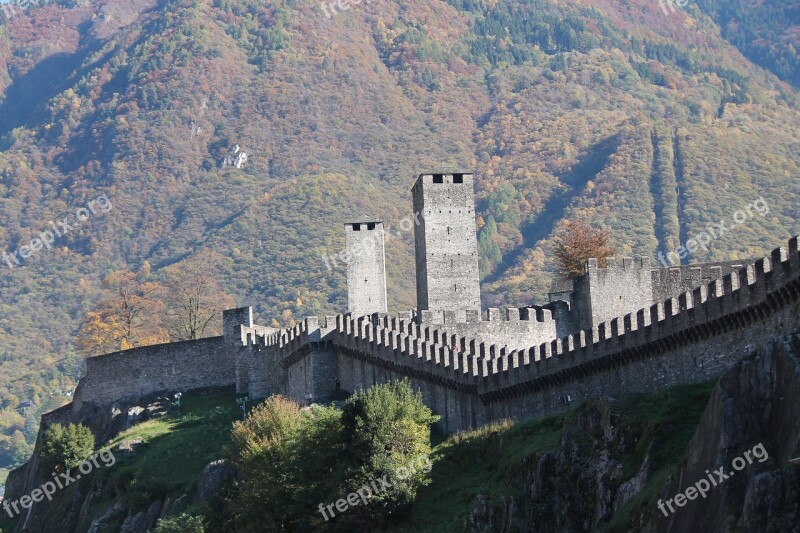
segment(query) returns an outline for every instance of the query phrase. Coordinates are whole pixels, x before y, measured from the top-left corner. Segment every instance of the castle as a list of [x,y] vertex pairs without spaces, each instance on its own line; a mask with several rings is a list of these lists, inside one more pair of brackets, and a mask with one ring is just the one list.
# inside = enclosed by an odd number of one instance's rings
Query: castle
[[[505,309],[481,309],[473,184],[471,174],[426,174],[419,177],[412,190],[415,225],[417,308],[399,317],[387,314],[383,224],[377,221],[346,223],[348,255],[348,312],[334,316],[307,318],[295,327],[281,330],[254,324],[250,307],[224,311],[222,336],[132,349],[90,358],[71,403],[42,417],[42,427],[55,422],[88,420],[99,407],[149,394],[231,386],[255,399],[279,393],[300,402],[325,401],[341,389],[346,392],[405,377],[422,392],[424,401],[441,419],[438,426],[447,434],[506,418],[523,419],[551,416],[594,396],[613,397],[661,389],[683,383],[703,381],[718,376],[759,345],[800,329],[800,259],[797,236],[762,259],[654,269],[646,258],[607,258],[605,268],[590,258],[581,277],[555,283],[547,304]],[[12,473],[6,486],[20,488],[26,471],[23,466]]]

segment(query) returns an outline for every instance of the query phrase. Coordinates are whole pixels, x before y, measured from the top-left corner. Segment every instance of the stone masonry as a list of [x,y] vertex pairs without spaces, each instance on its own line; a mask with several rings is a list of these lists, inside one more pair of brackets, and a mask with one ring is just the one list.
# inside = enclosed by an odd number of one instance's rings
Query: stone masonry
[[382,222],[369,222],[365,223],[350,223],[345,225],[347,258],[349,258],[347,272],[348,296],[348,309],[353,313],[360,316],[375,313],[387,313],[387,305],[384,242],[384,227]]
[[473,176],[469,174],[424,174],[419,177],[412,189],[413,205],[415,220],[415,246],[417,285],[417,308],[420,312],[429,311],[434,313],[445,311],[455,313],[466,321],[464,314],[468,311],[477,312],[481,309],[478,259],[474,205]]

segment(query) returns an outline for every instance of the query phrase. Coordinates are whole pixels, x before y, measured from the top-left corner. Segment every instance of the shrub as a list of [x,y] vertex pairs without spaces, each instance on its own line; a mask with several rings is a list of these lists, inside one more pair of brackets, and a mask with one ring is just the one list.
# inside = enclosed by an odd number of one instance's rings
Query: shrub
[[165,519],[160,519],[153,531],[155,533],[204,533],[205,529],[202,517],[192,516],[184,513],[174,517]]
[[40,464],[49,472],[59,468],[68,469],[73,468],[92,455],[96,441],[91,431],[87,426],[80,424],[70,424],[66,427],[56,423],[49,427],[45,433],[44,440],[40,456]]
[[[223,515],[231,517],[237,531],[336,529],[356,530],[376,527],[400,516],[414,498],[419,487],[429,482],[427,465],[430,451],[430,424],[438,420],[422,402],[421,395],[413,392],[408,381],[375,386],[352,396],[340,411],[330,407],[315,406],[304,409],[281,397],[273,397],[253,410],[247,420],[234,424],[230,455],[240,477],[226,501]],[[318,510],[320,504],[330,504],[381,478],[389,480],[391,487],[376,494],[363,505],[357,505],[328,522]]]

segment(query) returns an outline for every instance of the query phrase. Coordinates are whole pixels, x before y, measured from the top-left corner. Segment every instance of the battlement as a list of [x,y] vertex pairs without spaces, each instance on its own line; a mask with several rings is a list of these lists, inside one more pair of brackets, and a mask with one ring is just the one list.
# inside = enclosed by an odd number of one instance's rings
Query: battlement
[[[800,260],[796,238],[791,239],[788,248],[779,248],[748,266],[668,300],[611,319],[562,338],[553,338],[521,348],[512,348],[476,338],[476,324],[546,323],[552,319],[552,306],[506,310],[492,309],[472,323],[470,331],[459,330],[459,323],[426,324],[415,321],[413,316],[400,318],[382,314],[360,317],[346,314],[322,319],[311,318],[271,339],[277,355],[276,363],[289,370],[310,357],[309,344],[323,344],[336,355],[338,371],[348,389],[368,386],[381,376],[408,377],[421,387],[429,401],[449,411],[452,402],[466,402],[478,409],[469,420],[445,420],[447,431],[502,416],[529,417],[534,415],[527,403],[511,401],[514,397],[542,394],[538,401],[547,403],[550,412],[564,407],[552,403],[550,389],[569,390],[572,398],[584,398],[591,394],[603,394],[603,389],[581,389],[598,375],[637,372],[635,381],[601,378],[609,390],[662,386],[664,382],[682,382],[716,375],[734,362],[750,344],[720,353],[717,337],[728,335],[756,339],[798,326],[798,300],[800,296]],[[675,371],[668,370],[666,356],[683,350],[692,355],[675,360]],[[456,394],[459,399],[441,400],[442,395]]]
[[584,269],[586,273],[601,270],[630,270],[635,269],[648,270],[651,268],[650,263],[650,257],[638,256],[636,257],[621,257],[623,258],[609,257],[605,258],[606,266],[602,268],[598,266],[600,262],[597,258],[589,258],[584,264]]
[[420,174],[412,189],[412,191],[419,186],[420,187],[427,185],[464,185],[469,187],[473,186],[474,175],[470,173],[458,173],[454,174]]
[[[473,322],[432,324],[418,323],[412,315],[400,318],[381,313],[358,317],[351,314],[307,318],[293,327],[279,330],[252,324],[252,311],[246,307],[225,312],[224,336],[134,349],[87,359],[87,371],[74,395],[73,414],[88,402],[100,404],[156,392],[236,385],[241,392],[249,391],[254,397],[280,393],[304,402],[332,391],[337,380],[345,390],[354,390],[388,379],[411,378],[433,410],[444,414],[444,430],[455,431],[500,418],[529,418],[563,410],[560,396],[565,393],[578,400],[593,396],[649,390],[718,375],[759,343],[797,330],[800,325],[800,255],[796,236],[785,246],[758,260],[668,300],[644,307],[559,338],[552,334],[543,341],[514,346],[508,342],[526,324],[545,329],[554,322],[553,316],[570,305],[564,302],[518,309],[489,309],[485,316],[471,315]],[[490,334],[497,334],[498,343],[489,338]]]
[[[507,354],[508,361],[495,361],[491,367],[493,375],[508,369],[519,369],[512,375],[507,375],[502,382],[485,383],[481,390],[490,397],[496,392],[549,375],[560,373],[579,375],[587,365],[597,367],[597,361],[611,358],[615,365],[625,351],[636,352],[640,358],[648,353],[641,348],[648,345],[656,351],[665,348],[656,341],[680,335],[680,343],[690,343],[698,341],[689,332],[695,329],[707,334],[718,328],[732,328],[737,322],[731,317],[739,313],[746,313],[740,320],[758,320],[772,308],[797,300],[800,281],[800,256],[797,249],[797,236],[788,242],[788,248],[777,248],[767,257],[754,261],[752,265],[736,270],[708,284],[640,310],[602,323],[572,335],[530,348],[526,358],[533,363],[524,363],[525,354],[518,351]],[[537,364],[549,358],[558,358],[545,364]]]
[[[307,319],[293,328],[271,336],[267,343],[280,348],[288,355],[308,341],[309,332],[316,332],[319,340],[325,339],[338,342],[336,334],[348,339],[344,344],[374,352],[376,348],[388,347],[419,359],[434,347],[438,350],[457,348],[456,352],[488,360],[486,377],[508,368],[518,368],[520,361],[527,364],[569,354],[575,350],[592,347],[600,352],[611,343],[614,352],[627,336],[652,329],[657,333],[647,333],[647,342],[684,329],[688,324],[699,325],[710,322],[763,301],[769,293],[797,280],[800,270],[796,237],[789,242],[789,248],[777,248],[770,256],[757,260],[751,265],[680,296],[601,323],[577,333],[534,345],[524,350],[511,350],[478,340],[473,336],[460,334],[455,327],[460,323],[427,325],[379,313],[369,317],[355,317],[351,315]],[[468,323],[473,326],[482,322],[547,322],[553,320],[551,308],[535,306],[521,309],[488,309],[479,322]],[[548,368],[562,363],[552,362]]]
[[670,298],[676,298],[682,293],[719,279],[754,263],[754,259],[708,263],[654,269],[652,272],[653,302],[662,302]]

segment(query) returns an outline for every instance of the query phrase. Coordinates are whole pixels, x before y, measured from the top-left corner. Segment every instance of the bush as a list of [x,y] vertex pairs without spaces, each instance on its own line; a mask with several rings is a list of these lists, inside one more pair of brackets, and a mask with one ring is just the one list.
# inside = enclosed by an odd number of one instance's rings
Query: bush
[[91,431],[87,426],[80,424],[70,424],[65,427],[57,423],[49,427],[45,433],[43,446],[40,455],[40,463],[48,473],[58,468],[67,469],[75,467],[93,454],[95,444],[95,440]]
[[344,404],[342,416],[344,444],[348,469],[346,476],[348,488],[340,493],[340,497],[385,476],[391,483],[391,487],[370,499],[369,505],[353,507],[340,517],[340,522],[345,522],[352,528],[377,527],[391,517],[402,515],[413,501],[419,488],[429,483],[429,469],[419,467],[424,463],[428,464],[430,452],[430,425],[439,420],[423,402],[420,392],[415,393],[407,381],[400,381],[376,386],[356,393]]
[[[413,392],[407,381],[382,385],[357,393],[346,402],[342,411],[320,406],[304,409],[281,397],[273,397],[253,410],[247,420],[234,424],[230,456],[239,474],[239,479],[226,501],[224,515],[230,517],[236,531],[335,529],[361,529],[378,526],[400,517],[414,498],[419,487],[429,482],[428,456],[430,452],[430,424],[438,420],[422,402],[420,394]],[[372,496],[365,505],[356,505],[327,522],[319,510],[320,504],[331,504],[382,478],[389,480],[391,487]]]
[[205,529],[202,517],[192,516],[184,513],[174,517],[165,519],[160,519],[157,524],[154,533],[204,533]]

